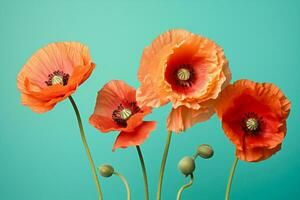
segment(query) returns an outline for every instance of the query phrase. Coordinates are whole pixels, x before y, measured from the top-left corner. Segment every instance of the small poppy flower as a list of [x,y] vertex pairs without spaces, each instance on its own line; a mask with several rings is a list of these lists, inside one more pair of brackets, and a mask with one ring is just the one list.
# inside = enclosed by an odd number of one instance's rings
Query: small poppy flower
[[37,113],[42,113],[50,110],[59,102],[65,99],[75,92],[79,85],[83,83],[88,78],[96,65],[92,62],[88,48],[79,42],[59,42],[57,43],[52,43],[37,51],[28,61],[24,66],[18,75],[17,82],[17,86],[21,93],[21,100],[22,104],[27,106]]
[[105,133],[111,131],[121,131],[117,138],[113,147],[113,151],[117,148],[125,148],[131,146],[136,146],[142,144],[148,137],[151,131],[153,131],[156,127],[156,122],[152,121],[143,121],[143,119],[146,115],[151,113],[152,109],[148,107],[141,107],[137,104],[136,97],[136,90],[132,87],[128,85],[123,81],[119,80],[114,80],[109,82],[99,91],[94,112],[91,116],[89,120],[90,124],[99,130]]
[[180,132],[185,130],[194,124],[208,119],[213,115],[214,111],[212,105],[222,89],[228,84],[231,78],[231,74],[228,67],[228,62],[221,47],[212,41],[202,36],[194,34],[184,30],[170,30],[157,37],[144,51],[142,56],[138,73],[138,78],[141,83],[141,85],[137,92],[137,99],[140,104],[152,107],[159,107],[169,102],[172,102],[173,108],[167,120],[167,126],[170,131]]
[[268,158],[280,150],[282,142],[286,134],[286,121],[290,111],[290,102],[280,90],[280,89],[273,84],[269,83],[256,83],[249,80],[240,80],[226,87],[221,94],[218,101],[215,106],[216,112],[222,122],[222,126],[226,135],[236,147],[236,155],[239,159],[250,162],[260,161]]

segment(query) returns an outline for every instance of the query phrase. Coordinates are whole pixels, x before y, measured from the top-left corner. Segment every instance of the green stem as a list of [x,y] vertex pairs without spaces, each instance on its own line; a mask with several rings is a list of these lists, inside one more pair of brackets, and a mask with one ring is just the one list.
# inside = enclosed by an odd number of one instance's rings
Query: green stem
[[189,182],[189,183],[186,184],[181,187],[178,192],[177,196],[177,200],[180,200],[182,192],[187,188],[191,186],[193,183],[194,178],[193,174],[190,174],[190,178],[191,178]]
[[140,147],[141,146],[136,146],[136,147],[139,157],[142,169],[144,181],[145,195],[145,199],[148,200],[149,200],[148,182],[147,178],[147,174],[145,165],[142,153]]
[[71,95],[70,97],[69,95],[69,99],[73,107],[76,114],[77,119],[80,131],[81,138],[90,164],[94,180],[95,181],[98,193],[98,199],[100,200],[104,199],[103,198],[101,190],[99,181],[97,175],[96,170],[91,154],[86,140],[84,131],[80,114],[75,102]]
[[159,179],[158,184],[157,195],[156,199],[159,200],[161,199],[161,194],[163,178],[165,166],[168,154],[168,152],[171,140],[172,132],[173,131],[168,131],[167,141],[166,142],[163,156],[161,165]]
[[130,188],[128,183],[125,177],[121,174],[117,172],[112,173],[117,176],[121,179],[125,186],[127,191],[127,200],[130,200],[131,198]]
[[198,153],[196,152],[193,157],[193,158],[195,161],[198,156]]
[[235,157],[231,170],[227,185],[226,191],[225,200],[229,200],[230,191],[231,189],[231,185],[233,177],[235,170],[238,160],[238,159],[239,158]]

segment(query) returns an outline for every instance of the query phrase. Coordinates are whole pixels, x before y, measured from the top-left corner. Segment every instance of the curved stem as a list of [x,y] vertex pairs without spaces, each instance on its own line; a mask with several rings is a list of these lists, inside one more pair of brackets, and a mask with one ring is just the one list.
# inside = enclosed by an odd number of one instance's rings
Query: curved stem
[[69,95],[69,99],[73,107],[76,114],[77,119],[80,131],[81,138],[90,164],[94,180],[97,188],[98,194],[98,199],[100,200],[104,199],[103,198],[101,190],[99,181],[97,175],[96,170],[91,154],[86,140],[84,131],[80,114],[75,102],[71,95],[70,97]]
[[128,183],[125,177],[121,174],[117,172],[112,173],[117,176],[121,179],[125,186],[127,191],[127,200],[130,200],[131,198],[130,188]]
[[144,181],[145,195],[145,199],[148,200],[149,200],[148,182],[147,178],[147,174],[145,165],[142,153],[140,147],[141,146],[136,146],[136,147],[139,157],[142,169]]
[[189,182],[181,187],[178,191],[177,198],[177,200],[180,200],[182,192],[187,188],[191,186],[193,183],[194,177],[192,173],[190,176],[190,178],[191,178]]
[[225,200],[229,200],[229,198],[231,186],[232,181],[235,170],[238,160],[238,159],[239,158],[235,157],[231,170],[227,185],[226,191]]
[[195,153],[193,157],[193,158],[195,161],[198,156],[198,153]]
[[171,140],[172,132],[173,131],[168,131],[167,141],[166,142],[163,156],[161,165],[159,179],[158,184],[157,195],[156,199],[159,200],[161,199],[161,194],[163,178],[165,166],[168,154],[168,152]]

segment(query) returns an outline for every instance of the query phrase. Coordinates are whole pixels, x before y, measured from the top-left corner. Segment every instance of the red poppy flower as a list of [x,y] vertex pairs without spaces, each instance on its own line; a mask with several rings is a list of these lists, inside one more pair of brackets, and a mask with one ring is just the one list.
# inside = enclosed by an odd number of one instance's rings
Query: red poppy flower
[[121,131],[115,142],[113,149],[114,150],[117,148],[125,148],[130,146],[134,146],[142,144],[148,137],[151,131],[153,131],[156,127],[156,122],[152,121],[143,121],[143,119],[147,114],[151,113],[152,109],[148,107],[139,107],[136,101],[136,90],[132,87],[128,85],[124,82],[119,80],[113,80],[108,83],[99,91],[94,112],[91,116],[89,120],[90,124],[102,132],[117,131]]
[[18,89],[21,91],[21,100],[22,104],[30,107],[34,112],[42,113],[50,110],[59,102],[65,99],[75,92],[79,85],[83,83],[90,75],[95,67],[95,64],[92,62],[88,48],[82,44],[77,42],[59,42],[50,44],[36,52],[28,61],[24,66],[18,75],[17,82]]
[[221,94],[219,99],[215,107],[218,116],[222,122],[222,126],[226,135],[236,147],[236,155],[239,159],[251,162],[260,161],[268,158],[278,151],[280,150],[282,142],[286,134],[286,121],[290,111],[290,102],[280,90],[274,84],[266,83],[257,83],[247,80],[240,80],[226,87]]
[[228,62],[221,47],[207,38],[184,30],[170,30],[157,37],[149,47],[145,48],[141,59],[140,68],[138,74],[138,79],[142,83],[137,93],[137,99],[140,104],[153,107],[159,107],[171,101],[173,108],[168,118],[167,123],[168,129],[172,131],[179,132],[184,131],[196,123],[207,120],[214,114],[213,107],[213,103],[223,88],[229,83],[231,76],[228,66]]

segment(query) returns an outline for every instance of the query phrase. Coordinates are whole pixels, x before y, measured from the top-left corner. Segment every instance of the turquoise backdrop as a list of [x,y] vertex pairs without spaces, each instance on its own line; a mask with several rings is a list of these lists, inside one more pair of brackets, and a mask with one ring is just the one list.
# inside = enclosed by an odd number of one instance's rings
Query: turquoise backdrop
[[[79,41],[89,46],[93,59],[97,66],[90,78],[79,89],[74,96],[82,115],[89,144],[96,164],[110,163],[118,171],[126,176],[131,186],[133,200],[140,200],[144,198],[143,181],[136,149],[132,148],[118,150],[114,153],[110,150],[118,133],[102,134],[88,124],[88,117],[92,114],[97,92],[110,79],[122,79],[136,87],[140,86],[136,76],[142,51],[157,36],[168,29],[181,28],[209,37],[222,46],[229,61],[234,80],[247,78],[255,81],[276,83],[292,101],[292,109],[288,122],[288,132],[283,144],[282,150],[268,160],[258,163],[239,162],[233,182],[231,200],[284,200],[300,200],[299,118],[300,86],[299,63],[300,41],[300,1],[286,0],[251,0],[147,1],[139,1],[61,0],[28,0],[24,1],[8,0],[0,0],[0,65],[1,69],[0,82],[1,95],[0,106],[1,117],[0,124],[0,200],[96,200],[97,194],[85,153],[81,141],[74,112],[69,101],[60,102],[52,111],[38,115],[20,104],[20,94],[16,87],[16,78],[19,71],[27,60],[35,51],[51,42],[62,41]],[[185,133],[173,136],[164,181],[162,199],[167,200],[175,199],[178,188],[188,181],[177,169],[177,163],[184,155],[192,155],[199,144],[208,143],[214,147],[215,155],[211,160],[198,159],[194,185],[183,193],[182,200],[215,200],[224,199],[225,187],[234,156],[234,147],[224,135],[219,122],[215,115],[210,121],[196,125]],[[155,198],[159,169],[166,136],[165,120],[170,109],[170,105],[155,110],[148,118],[158,120],[158,128],[142,146],[148,171],[151,199]],[[127,198],[124,186],[116,176],[108,179],[100,178],[105,200],[122,200]]]

